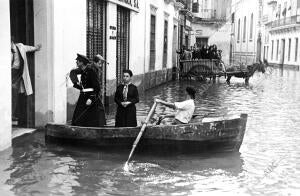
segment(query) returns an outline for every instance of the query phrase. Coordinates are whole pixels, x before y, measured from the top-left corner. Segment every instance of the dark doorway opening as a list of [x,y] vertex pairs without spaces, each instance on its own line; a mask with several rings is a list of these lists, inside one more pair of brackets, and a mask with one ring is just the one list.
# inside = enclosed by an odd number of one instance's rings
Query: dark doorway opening
[[[15,42],[33,46],[34,44],[34,19],[33,4],[33,0],[10,0],[10,13],[11,31],[11,35],[14,36]],[[16,113],[17,119],[14,118],[13,125],[17,125],[21,127],[34,127],[35,123],[35,105],[34,94],[27,96],[23,93],[18,95]],[[35,71],[34,69],[35,65],[34,64],[34,53],[27,53],[27,58],[30,77],[32,85],[33,91],[34,93],[34,85],[35,87],[34,76]]]

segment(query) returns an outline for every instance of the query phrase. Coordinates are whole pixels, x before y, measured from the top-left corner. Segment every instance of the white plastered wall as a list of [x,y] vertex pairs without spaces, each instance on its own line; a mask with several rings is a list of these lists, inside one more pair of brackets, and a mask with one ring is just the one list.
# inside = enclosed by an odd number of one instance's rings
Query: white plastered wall
[[0,75],[0,87],[1,91],[0,102],[0,113],[1,111],[0,120],[0,151],[12,145],[11,144],[11,139],[12,135],[11,126],[11,58],[10,47],[11,49],[10,40],[10,19],[9,0],[0,0],[0,19],[1,17],[0,24],[1,28],[0,35]]
[[[35,90],[36,126],[42,126],[49,122],[64,123],[66,122],[67,100],[67,90],[68,84],[66,78],[70,70],[76,66],[75,57],[76,59],[76,53],[86,54],[86,2],[79,0],[66,0],[62,1],[50,0],[34,0],[34,8],[35,16],[34,20],[35,26],[35,43],[42,43],[42,50],[35,56]],[[76,100],[78,94],[74,93],[69,99]]]

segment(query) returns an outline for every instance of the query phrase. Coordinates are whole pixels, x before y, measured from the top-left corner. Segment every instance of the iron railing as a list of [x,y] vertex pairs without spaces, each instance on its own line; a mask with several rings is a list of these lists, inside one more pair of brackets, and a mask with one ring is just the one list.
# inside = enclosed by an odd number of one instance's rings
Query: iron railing
[[201,9],[199,12],[198,16],[202,18],[209,19],[215,19],[216,17],[216,10],[214,9]]
[[267,26],[271,27],[272,28],[280,27],[288,25],[296,24],[300,24],[300,15],[293,15],[295,16],[287,17],[283,18],[278,20],[272,21],[268,23],[267,22]]

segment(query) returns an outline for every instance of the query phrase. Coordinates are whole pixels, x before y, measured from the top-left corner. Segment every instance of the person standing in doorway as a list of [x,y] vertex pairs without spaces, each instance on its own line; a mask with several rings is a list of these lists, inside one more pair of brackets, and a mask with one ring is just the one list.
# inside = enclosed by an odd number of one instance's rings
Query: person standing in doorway
[[130,70],[124,70],[123,73],[123,84],[120,84],[117,88],[114,99],[117,105],[117,110],[115,122],[115,126],[118,127],[136,127],[137,125],[136,110],[135,104],[139,102],[139,96],[137,88],[134,84],[131,83],[131,79],[133,75],[132,71]]
[[[89,60],[85,55],[77,54],[76,62],[78,68],[71,70],[70,74],[70,78],[73,84],[73,87],[79,89],[80,93],[75,110],[73,114],[72,125],[76,126],[93,127],[98,127],[106,125],[105,115],[104,110],[103,104],[101,103],[100,96],[100,86],[99,77],[97,73],[89,66]],[[81,81],[78,80],[77,75],[81,75]]]
[[15,43],[14,36],[11,36],[11,61],[12,93],[12,120],[14,121],[18,121],[17,107],[18,103],[19,94],[23,93],[27,96],[31,95],[33,94],[33,90],[29,73],[29,68],[26,53],[31,52],[39,51],[42,47],[40,43],[36,46],[31,46],[25,45],[21,43]]

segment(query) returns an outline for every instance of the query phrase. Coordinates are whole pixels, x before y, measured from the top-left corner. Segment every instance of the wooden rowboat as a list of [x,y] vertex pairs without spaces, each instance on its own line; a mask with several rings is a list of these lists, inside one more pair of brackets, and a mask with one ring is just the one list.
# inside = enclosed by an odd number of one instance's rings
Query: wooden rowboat
[[[181,125],[162,125],[148,126],[145,131],[140,142],[139,142],[137,150],[152,150],[156,149],[170,151],[184,151],[189,152],[212,151],[238,151],[242,143],[246,127],[247,118],[248,114],[242,114],[239,116],[232,116],[213,118],[204,118],[201,122]],[[77,144],[75,145],[86,144],[99,146],[102,148],[112,148],[131,149],[132,145],[140,130],[140,127],[125,127],[121,128],[111,127],[82,127],[59,124],[50,124],[52,123],[46,125],[46,137],[47,141],[59,141],[64,143],[69,142]]]

